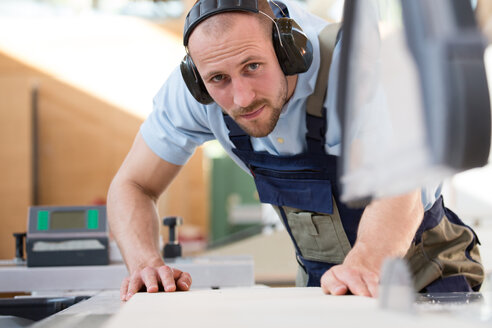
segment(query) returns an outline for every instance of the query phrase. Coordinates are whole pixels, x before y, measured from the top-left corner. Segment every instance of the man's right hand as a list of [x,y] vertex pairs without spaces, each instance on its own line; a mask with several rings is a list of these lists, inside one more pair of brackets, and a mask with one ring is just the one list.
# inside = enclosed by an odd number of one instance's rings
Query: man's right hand
[[120,289],[120,297],[122,301],[127,301],[136,293],[145,287],[147,292],[152,293],[159,291],[159,284],[163,287],[165,292],[173,292],[177,290],[186,291],[190,288],[192,281],[190,274],[170,267],[166,265],[159,266],[147,266],[132,273],[131,276],[125,278],[122,283]]

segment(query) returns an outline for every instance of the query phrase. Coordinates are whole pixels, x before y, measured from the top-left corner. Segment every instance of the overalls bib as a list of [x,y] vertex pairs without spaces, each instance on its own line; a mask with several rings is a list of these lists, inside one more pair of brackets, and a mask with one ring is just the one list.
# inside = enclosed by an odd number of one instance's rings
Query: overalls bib
[[[264,152],[255,152],[252,148],[249,137],[229,116],[223,116],[230,130],[229,137],[236,147],[233,151],[249,168],[254,178],[261,202],[273,204],[293,242],[298,262],[301,267],[300,276],[296,284],[304,286],[319,286],[322,274],[334,265],[341,264],[355,242],[359,222],[364,209],[352,209],[345,206],[339,199],[340,194],[337,187],[336,157],[310,149],[306,153],[290,156],[277,156]],[[439,198],[430,210],[425,212],[423,220],[405,257],[413,274],[416,290],[424,292],[478,291],[483,280],[484,274],[477,245],[478,240],[474,232],[467,226],[452,212],[444,206],[442,198]]]
[[[264,151],[254,151],[249,136],[228,116],[224,114],[224,120],[229,130],[229,138],[236,147],[231,150],[249,168],[254,179],[261,203],[273,204],[293,242],[300,269],[296,285],[307,286],[320,286],[320,277],[334,265],[341,264],[355,242],[359,222],[364,209],[352,209],[345,206],[339,199],[340,194],[337,185],[337,157],[325,153],[326,110],[323,106],[329,67],[333,47],[327,50],[326,43],[320,34],[321,66],[314,94],[307,101],[306,123],[308,131],[306,135],[307,151],[293,156],[276,156]],[[424,217],[406,257],[414,278],[416,291],[432,292],[469,291],[479,289],[484,275],[477,246],[478,241],[474,232],[468,227],[453,213],[444,206],[441,198],[435,202],[432,208],[425,212]]]

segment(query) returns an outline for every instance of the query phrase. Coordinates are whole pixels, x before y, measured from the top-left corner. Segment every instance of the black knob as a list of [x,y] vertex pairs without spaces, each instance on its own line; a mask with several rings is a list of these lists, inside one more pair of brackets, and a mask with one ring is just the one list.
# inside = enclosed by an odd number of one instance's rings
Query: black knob
[[26,233],[13,233],[13,235],[15,239],[15,253],[16,251],[15,258],[17,260],[24,260],[24,238],[26,237]]
[[181,257],[182,252],[181,247],[178,241],[177,230],[177,226],[182,225],[183,221],[182,217],[176,217],[167,217],[163,218],[163,225],[169,227],[169,239],[168,243],[164,247],[163,254],[164,258],[172,258]]

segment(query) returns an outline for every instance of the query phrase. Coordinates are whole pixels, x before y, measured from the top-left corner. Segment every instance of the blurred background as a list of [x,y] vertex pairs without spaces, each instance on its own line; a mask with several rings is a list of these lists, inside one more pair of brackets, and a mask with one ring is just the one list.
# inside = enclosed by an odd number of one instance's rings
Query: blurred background
[[[177,66],[184,55],[181,36],[184,17],[195,0],[0,0],[0,259],[12,259],[15,254],[12,233],[26,231],[28,207],[34,205],[92,205],[105,204],[108,187],[129,149],[142,122],[152,110],[152,99],[171,71]],[[281,229],[270,207],[260,205],[252,179],[232,162],[217,143],[211,142],[198,149],[170,187],[159,200],[160,217],[175,215],[185,218],[179,236],[185,255],[209,253],[232,240],[238,240],[258,232]],[[486,268],[492,269],[492,194],[492,169],[490,165],[456,175],[444,182],[446,205],[479,231]],[[343,0],[298,0],[300,5],[329,21],[340,21],[343,9]],[[492,43],[492,0],[473,1],[478,22],[488,43]],[[277,243],[279,251],[291,258],[291,272],[295,273],[295,260],[287,237]],[[490,82],[492,77],[492,46],[488,47],[485,57]],[[161,233],[164,241],[168,238],[164,228]]]

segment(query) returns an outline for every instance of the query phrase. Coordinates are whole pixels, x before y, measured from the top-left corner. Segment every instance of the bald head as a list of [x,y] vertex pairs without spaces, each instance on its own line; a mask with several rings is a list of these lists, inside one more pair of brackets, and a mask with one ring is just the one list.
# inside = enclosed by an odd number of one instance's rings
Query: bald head
[[[254,13],[242,12],[227,12],[212,16],[199,24],[190,35],[189,44],[190,49],[194,47],[192,45],[194,36],[198,35],[202,36],[208,36],[214,39],[220,40],[222,36],[233,28],[238,22],[244,20],[238,20],[238,16],[245,16],[250,18],[252,22],[251,24],[258,23],[258,24],[262,31],[263,36],[267,39],[272,39],[272,21],[263,15]],[[242,27],[245,33],[247,33],[251,26],[249,24]]]
[[[255,13],[248,11],[231,11],[219,13],[211,16],[199,23],[197,25],[191,32],[189,36],[189,40],[191,43],[192,36],[197,29],[202,31],[200,34],[219,38],[224,33],[230,30],[238,22],[235,18],[239,15],[249,16],[253,19],[257,20],[264,32],[264,34],[267,38],[271,38],[272,32],[273,20],[275,17],[273,12],[267,0],[258,0],[257,7],[260,13]],[[249,26],[243,26],[243,27],[247,33]],[[185,37],[185,46],[187,41]],[[198,2],[200,1],[196,1],[195,6]]]

